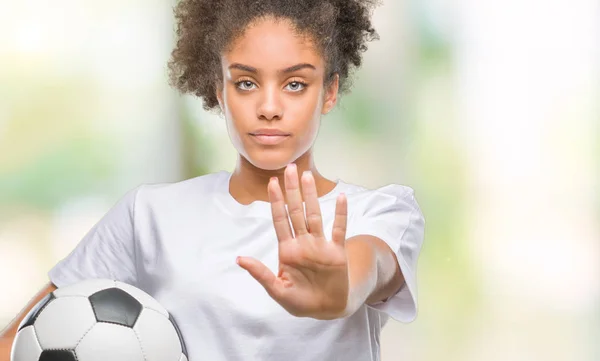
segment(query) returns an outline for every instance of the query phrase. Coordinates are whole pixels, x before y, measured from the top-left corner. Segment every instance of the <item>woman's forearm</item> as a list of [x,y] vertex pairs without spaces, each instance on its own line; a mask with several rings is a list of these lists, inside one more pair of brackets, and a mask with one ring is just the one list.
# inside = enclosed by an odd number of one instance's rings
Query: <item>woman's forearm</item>
[[348,307],[350,313],[353,313],[365,303],[370,304],[385,300],[395,294],[400,288],[404,282],[395,254],[393,252],[386,243],[376,237],[365,235],[360,235],[351,238],[346,241],[346,246],[349,268],[350,285]]

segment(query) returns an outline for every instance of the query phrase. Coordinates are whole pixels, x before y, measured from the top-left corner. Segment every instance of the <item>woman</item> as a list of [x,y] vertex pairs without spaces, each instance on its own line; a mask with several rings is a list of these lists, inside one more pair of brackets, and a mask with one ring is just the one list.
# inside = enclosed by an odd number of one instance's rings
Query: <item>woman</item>
[[141,185],[130,191],[97,223],[72,252],[49,272],[50,283],[31,303],[57,288],[89,278],[112,278],[135,285],[154,297],[170,311],[181,329],[191,361],[248,360],[380,360],[379,334],[389,316],[408,323],[416,316],[416,265],[424,234],[424,219],[411,188],[394,184],[374,190],[323,177],[316,168],[312,148],[318,133],[320,118],[335,106],[339,94],[349,89],[349,72],[360,65],[366,42],[377,36],[370,22],[371,2],[354,0],[312,1],[182,0],[176,8],[178,40],[170,65],[172,83],[183,92],[191,92],[202,98],[206,109],[222,112],[232,142],[239,154],[236,168],[173,183]]

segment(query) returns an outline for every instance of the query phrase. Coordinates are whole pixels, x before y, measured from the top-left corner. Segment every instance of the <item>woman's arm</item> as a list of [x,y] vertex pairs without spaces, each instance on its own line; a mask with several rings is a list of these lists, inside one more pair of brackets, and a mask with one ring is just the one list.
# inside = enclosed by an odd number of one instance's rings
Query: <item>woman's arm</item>
[[355,312],[365,303],[370,304],[385,300],[397,293],[404,283],[404,278],[401,271],[395,254],[389,246],[382,240],[374,236],[366,235],[357,235],[346,240],[346,248],[348,260],[350,287],[348,306],[350,315]]
[[4,328],[0,334],[0,361],[10,361],[11,347],[19,326],[21,322],[33,307],[47,295],[58,288],[50,282],[44,286],[9,324]]

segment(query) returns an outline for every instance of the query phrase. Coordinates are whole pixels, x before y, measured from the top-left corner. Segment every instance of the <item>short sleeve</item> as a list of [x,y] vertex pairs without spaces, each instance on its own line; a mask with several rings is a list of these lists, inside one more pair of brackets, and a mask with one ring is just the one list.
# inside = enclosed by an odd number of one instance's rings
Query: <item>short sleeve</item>
[[58,287],[64,286],[92,278],[99,278],[112,279],[131,284],[136,284],[134,237],[134,212],[136,198],[141,185],[128,192],[112,206],[109,210],[91,229],[80,241],[70,254],[55,265],[48,273],[50,281]]
[[416,279],[417,263],[424,237],[424,217],[415,198],[413,188],[392,184],[370,192],[367,196],[358,203],[358,208],[354,213],[352,221],[348,226],[347,238],[355,235],[366,234],[377,237],[387,243],[397,256],[399,266],[405,280],[405,283],[395,295],[383,301],[367,306],[383,312],[400,322],[411,322],[416,318],[417,310],[417,284]]

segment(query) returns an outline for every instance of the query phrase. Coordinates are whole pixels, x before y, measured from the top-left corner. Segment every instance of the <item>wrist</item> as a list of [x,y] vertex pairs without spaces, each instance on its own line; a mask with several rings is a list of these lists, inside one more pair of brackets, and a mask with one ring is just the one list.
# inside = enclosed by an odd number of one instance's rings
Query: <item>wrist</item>
[[350,307],[355,311],[363,305],[376,290],[378,277],[378,268],[377,255],[373,246],[370,242],[359,236],[353,239],[347,243],[348,259],[349,285],[349,298],[348,302]]
[[345,312],[343,317],[350,316],[356,312],[364,305],[375,290],[376,286],[376,270],[371,272],[367,269],[365,269],[365,265],[349,262],[348,266],[349,268],[349,288]]
[[357,289],[357,287],[351,287],[349,291],[348,298],[346,305],[346,309],[341,317],[347,317],[352,315],[358,311],[366,301],[366,297],[364,292]]

